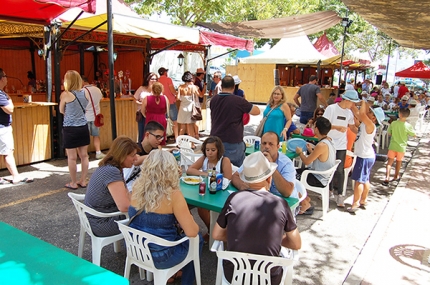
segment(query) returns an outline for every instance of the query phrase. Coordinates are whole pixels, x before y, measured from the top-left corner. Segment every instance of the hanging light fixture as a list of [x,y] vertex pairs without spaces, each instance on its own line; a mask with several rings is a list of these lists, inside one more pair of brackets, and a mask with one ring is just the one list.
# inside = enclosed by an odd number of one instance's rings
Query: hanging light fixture
[[178,65],[181,66],[183,65],[184,61],[184,57],[182,53],[180,53],[177,57],[178,61]]

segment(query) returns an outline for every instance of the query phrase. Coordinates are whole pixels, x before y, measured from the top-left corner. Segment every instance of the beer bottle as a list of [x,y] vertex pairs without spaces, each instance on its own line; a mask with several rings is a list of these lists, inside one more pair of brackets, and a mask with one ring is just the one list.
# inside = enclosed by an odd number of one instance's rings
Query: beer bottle
[[215,167],[213,167],[212,174],[210,177],[210,181],[209,192],[211,194],[215,194],[216,192],[217,183],[216,182],[216,171]]

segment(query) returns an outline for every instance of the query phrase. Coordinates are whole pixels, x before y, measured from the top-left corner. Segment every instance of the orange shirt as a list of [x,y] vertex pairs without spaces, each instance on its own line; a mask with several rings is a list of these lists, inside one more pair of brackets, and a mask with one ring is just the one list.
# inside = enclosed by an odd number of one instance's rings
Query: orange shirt
[[[357,134],[355,134],[348,126],[347,133],[347,150],[348,150],[352,151],[355,140],[356,140]],[[344,166],[344,168],[350,167],[352,165],[353,159],[351,156],[346,155]]]

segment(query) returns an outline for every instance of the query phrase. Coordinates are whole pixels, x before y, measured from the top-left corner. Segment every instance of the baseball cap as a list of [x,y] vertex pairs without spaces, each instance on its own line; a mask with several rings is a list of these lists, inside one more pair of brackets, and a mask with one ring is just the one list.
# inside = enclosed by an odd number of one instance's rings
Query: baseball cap
[[163,75],[164,73],[168,71],[169,70],[163,67],[159,68],[158,71],[159,75]]

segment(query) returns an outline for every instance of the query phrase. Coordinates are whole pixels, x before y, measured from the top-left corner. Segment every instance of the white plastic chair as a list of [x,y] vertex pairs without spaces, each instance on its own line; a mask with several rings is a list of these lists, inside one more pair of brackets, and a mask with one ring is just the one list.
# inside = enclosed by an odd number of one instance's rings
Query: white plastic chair
[[[215,285],[227,285],[258,284],[259,279],[261,284],[271,285],[271,268],[279,266],[283,267],[283,276],[280,284],[292,284],[292,277],[294,261],[298,261],[298,251],[281,247],[280,257],[277,257],[245,253],[241,252],[224,251],[224,247],[223,242],[216,240],[211,247],[211,251],[216,252],[218,258],[216,282]],[[234,267],[232,282],[230,283],[225,279],[224,275],[222,261],[227,259],[233,263]],[[255,262],[253,265],[250,261]]]
[[[123,235],[125,240],[127,250],[127,254],[124,275],[125,278],[129,279],[131,265],[133,264],[137,266],[141,269],[146,270],[148,274],[148,281],[152,281],[152,275],[153,273],[154,285],[165,285],[168,279],[190,262],[193,261],[197,285],[201,285],[199,250],[199,235],[193,238],[185,237],[177,241],[169,241],[122,224],[118,223],[119,228]],[[189,240],[189,249],[188,254],[184,260],[173,267],[166,269],[158,269],[155,267],[149,247],[149,244],[155,244],[167,247],[172,247],[185,242]],[[140,269],[141,277],[145,276]]]
[[[69,191],[68,195],[71,199],[78,213],[80,221],[80,230],[78,252],[78,256],[82,258],[83,252],[83,248],[85,240],[85,232],[91,237],[92,247],[92,263],[100,266],[101,252],[103,247],[112,243],[114,243],[114,251],[119,253],[121,246],[119,241],[123,239],[123,235],[120,233],[116,235],[112,236],[104,237],[99,237],[95,236],[92,230],[87,217],[86,213],[99,217],[112,217],[122,215],[127,215],[121,212],[107,213],[102,213],[95,210],[87,206],[82,202],[85,198],[85,194],[78,194],[70,192]],[[128,222],[128,218],[117,222]]]
[[252,135],[248,135],[243,137],[243,142],[244,140],[245,144],[249,144],[254,145],[255,141],[257,141],[261,142],[261,138],[257,136]]
[[[346,192],[346,190],[348,183],[348,178],[350,171],[354,168],[356,161],[356,157],[357,157],[354,153],[349,150],[348,149],[346,155],[352,157],[352,163],[350,167],[346,168],[344,168],[344,178],[343,191],[342,195],[345,196]],[[354,182],[352,186],[353,188],[354,186]]]
[[[342,161],[337,159],[335,165],[331,168],[325,171],[319,171],[307,169],[308,170],[303,171],[300,181],[305,187],[308,190],[321,194],[322,198],[322,208],[323,214],[322,218],[323,220],[328,211],[329,205],[329,185],[339,164]],[[320,187],[310,186],[307,182],[307,176],[311,173],[313,174],[330,175],[328,182],[326,186],[322,188]]]
[[182,148],[180,149],[181,159],[181,166],[184,166],[185,170],[185,172],[190,165],[191,165],[200,158],[200,157],[204,155],[201,153],[193,153],[195,152],[191,149],[186,148]]
[[[299,200],[299,205],[307,196],[307,191],[305,187],[300,181],[296,179],[295,182],[295,189],[299,195],[298,194]],[[299,213],[300,209],[300,204],[296,209],[295,211],[295,215],[297,215]]]
[[389,143],[388,128],[390,125],[387,121],[383,121],[382,123],[383,127],[381,136],[382,138],[382,143],[381,145],[383,150],[386,146],[387,148]]
[[383,125],[381,125],[377,127],[375,138],[376,152],[377,153],[379,153],[379,151],[381,144],[382,135],[383,129]]
[[177,137],[176,142],[176,143],[181,150],[181,148],[192,149],[192,145],[193,143],[196,145],[201,145],[203,142],[193,137],[186,135],[181,135]]

